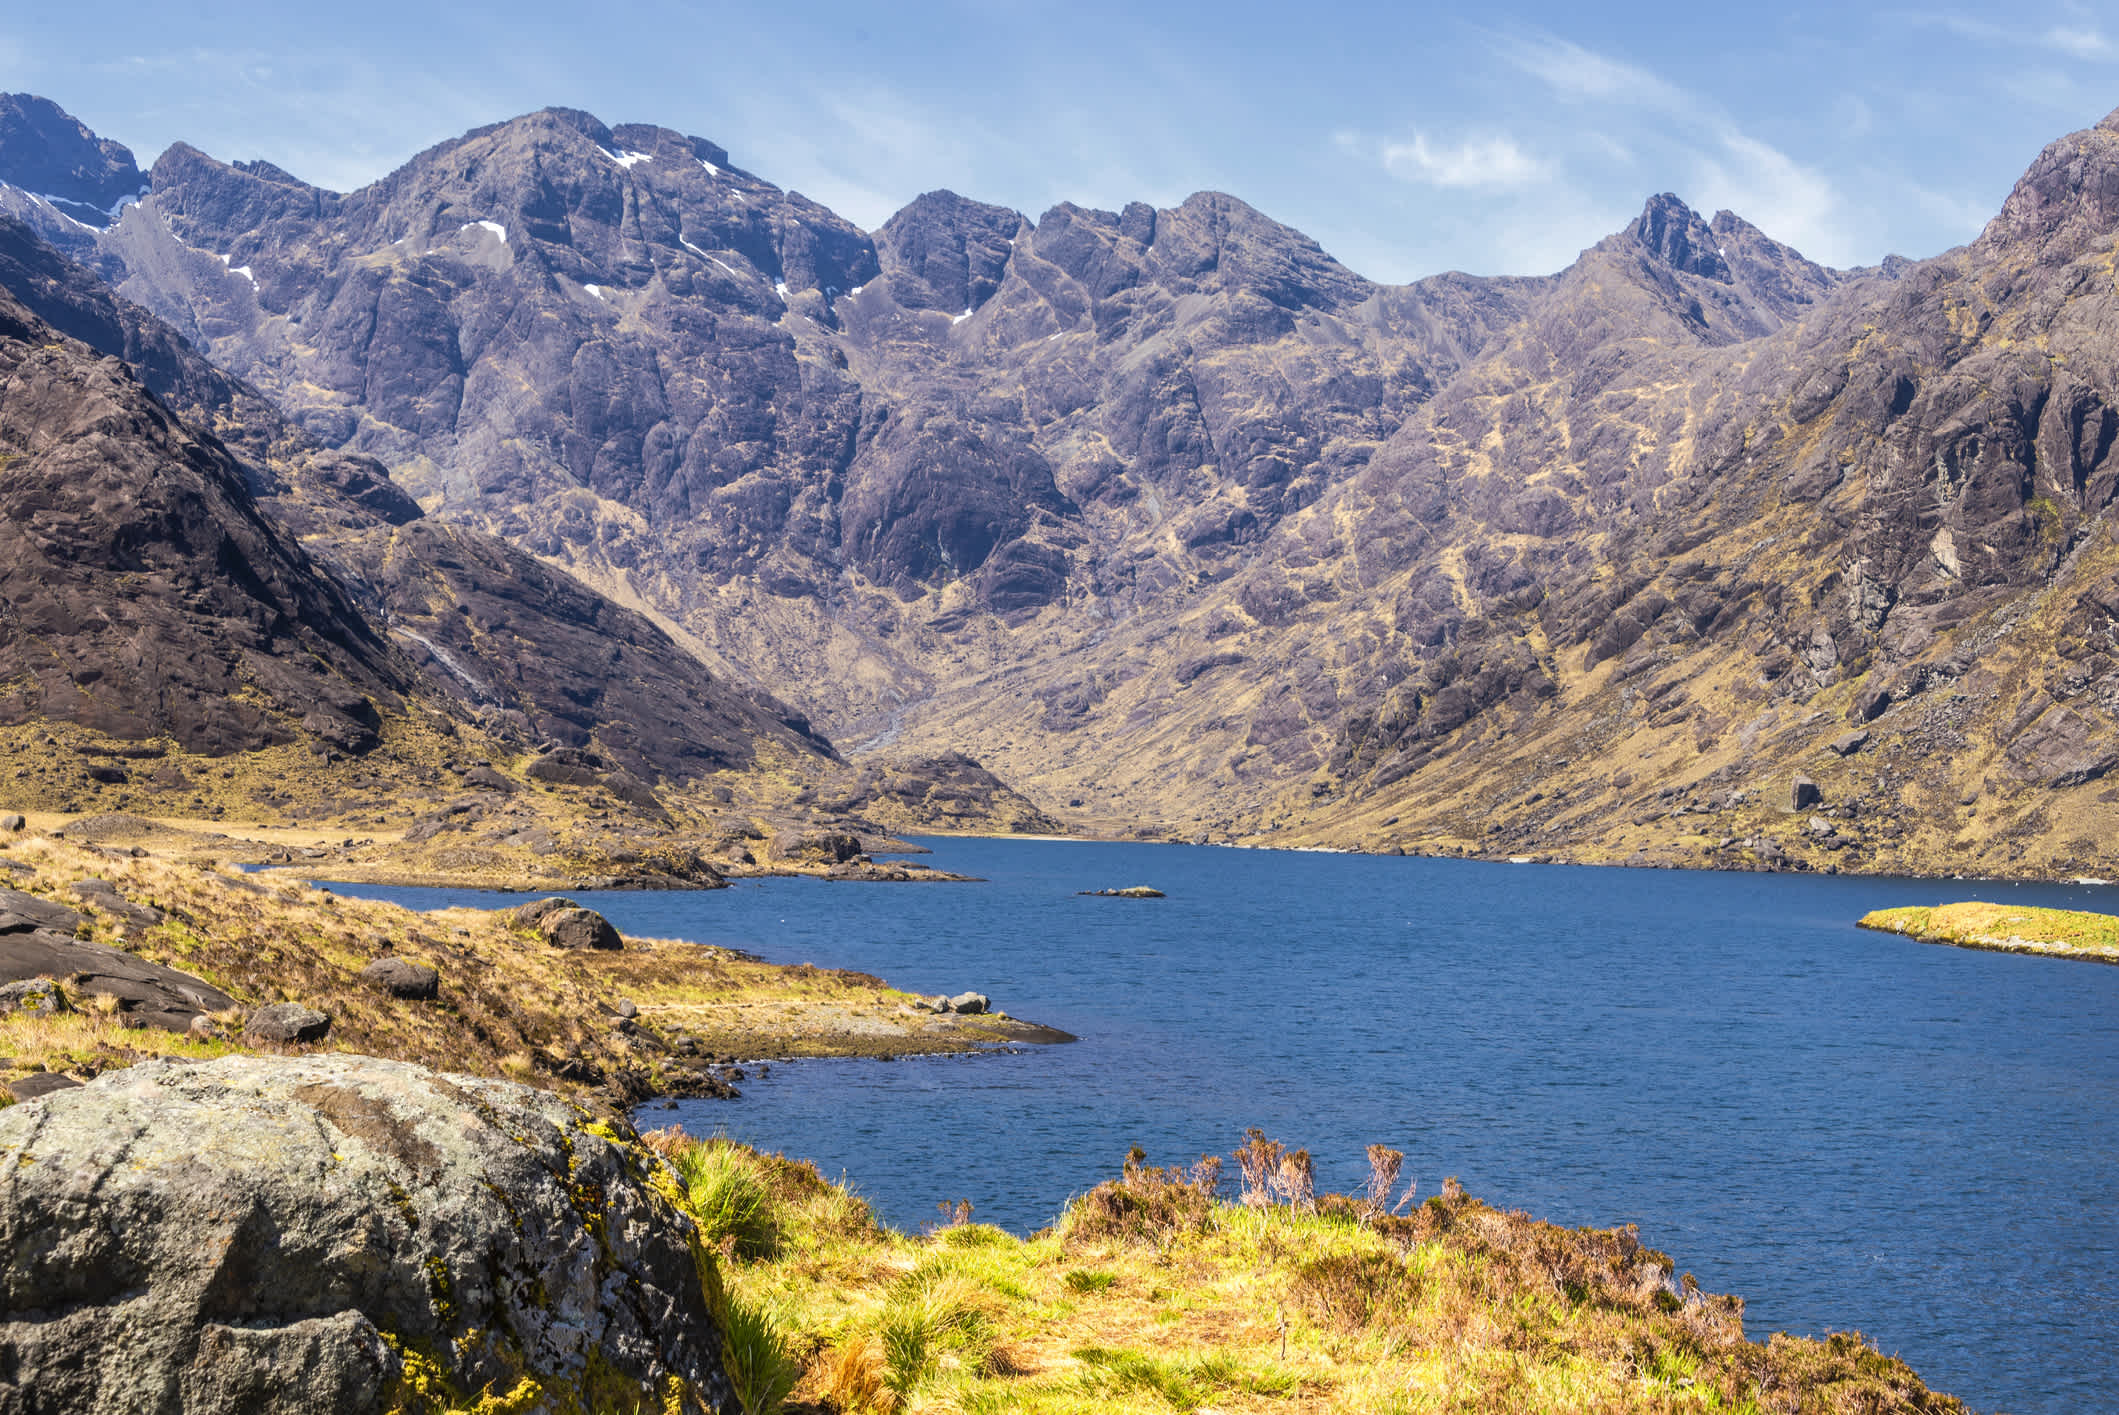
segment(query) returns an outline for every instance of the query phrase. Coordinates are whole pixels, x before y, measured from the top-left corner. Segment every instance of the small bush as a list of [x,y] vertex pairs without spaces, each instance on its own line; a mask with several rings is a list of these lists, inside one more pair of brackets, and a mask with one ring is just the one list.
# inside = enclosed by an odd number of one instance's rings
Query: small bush
[[1318,1321],[1351,1332],[1360,1332],[1380,1320],[1403,1311],[1417,1297],[1417,1283],[1401,1259],[1384,1252],[1328,1254],[1298,1265],[1291,1280],[1291,1296]]
[[1218,1174],[1203,1174],[1198,1166],[1191,1176],[1175,1169],[1148,1167],[1130,1155],[1122,1179],[1103,1183],[1071,1204],[1060,1225],[1063,1241],[1070,1243],[1106,1239],[1159,1242],[1173,1235],[1199,1231],[1210,1222],[1214,1202],[1212,1184],[1218,1181]]
[[967,1223],[945,1227],[939,1230],[936,1237],[943,1246],[954,1249],[1004,1247],[1017,1241],[1005,1231],[991,1225]]
[[1080,1294],[1102,1293],[1109,1290],[1116,1284],[1116,1275],[1109,1272],[1095,1270],[1077,1269],[1067,1273],[1062,1281],[1070,1291]]

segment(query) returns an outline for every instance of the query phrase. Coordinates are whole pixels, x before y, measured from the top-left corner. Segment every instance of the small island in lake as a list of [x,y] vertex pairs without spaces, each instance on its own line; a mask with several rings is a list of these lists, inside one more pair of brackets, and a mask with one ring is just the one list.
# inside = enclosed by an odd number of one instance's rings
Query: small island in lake
[[1078,891],[1079,896],[1137,899],[1153,899],[1166,897],[1163,891],[1143,885],[1121,888],[1110,888]]
[[1905,907],[1873,911],[1858,921],[1860,927],[1903,934],[1924,941],[1977,949],[2041,954],[2119,964],[2119,916],[2091,912],[1996,904],[1973,901],[1929,907]]

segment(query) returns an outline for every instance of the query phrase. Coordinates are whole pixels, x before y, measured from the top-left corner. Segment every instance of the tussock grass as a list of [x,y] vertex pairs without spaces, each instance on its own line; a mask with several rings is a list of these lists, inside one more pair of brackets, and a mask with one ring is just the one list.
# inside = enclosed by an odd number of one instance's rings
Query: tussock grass
[[1122,1174],[1075,1200],[1052,1228],[1022,1240],[985,1225],[954,1223],[918,1237],[881,1228],[858,1199],[801,1162],[666,1130],[647,1137],[683,1171],[705,1150],[713,1170],[747,1169],[770,1209],[778,1243],[771,1251],[733,1252],[720,1268],[730,1299],[773,1314],[785,1359],[801,1372],[787,1394],[786,1410],[861,1415],[954,1410],[989,1415],[1159,1414],[1175,1411],[1514,1412],[1960,1412],[1962,1407],[1856,1337],[1745,1339],[1739,1299],[1706,1295],[1629,1229],[1565,1229],[1487,1206],[1450,1183],[1423,1204],[1395,1214],[1384,1202],[1398,1169],[1389,1151],[1375,1155],[1380,1181],[1361,1197],[1306,1194],[1301,1173],[1281,1174],[1289,1150],[1249,1141],[1261,1187],[1282,1193],[1247,1204],[1221,1198],[1217,1165],[1163,1170],[1131,1155]]

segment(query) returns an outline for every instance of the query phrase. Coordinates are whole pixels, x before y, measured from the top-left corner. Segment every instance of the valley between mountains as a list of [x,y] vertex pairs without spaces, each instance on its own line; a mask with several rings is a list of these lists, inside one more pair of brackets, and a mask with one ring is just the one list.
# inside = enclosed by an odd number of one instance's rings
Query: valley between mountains
[[1704,217],[1667,194],[1557,275],[1375,284],[1234,196],[1029,215],[936,191],[867,233],[701,138],[555,108],[470,132],[352,194],[177,144],[147,168],[40,97],[0,98],[1,490],[9,504],[1,713],[20,806],[309,825],[346,841],[387,832],[433,876],[687,878],[778,861],[859,872],[864,835],[938,827],[1103,834],[1673,865],[2069,875],[2108,874],[2119,715],[2119,457],[2119,116],[2049,146],[1974,243],[1926,260],[1828,270],[1727,211]]

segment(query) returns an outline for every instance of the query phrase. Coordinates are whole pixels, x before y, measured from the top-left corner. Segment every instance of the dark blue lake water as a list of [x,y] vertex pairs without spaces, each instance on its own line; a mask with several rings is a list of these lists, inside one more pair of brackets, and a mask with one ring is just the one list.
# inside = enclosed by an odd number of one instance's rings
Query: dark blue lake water
[[[1936,947],[1851,926],[1867,909],[1975,898],[2119,911],[2119,889],[1569,868],[1141,845],[933,839],[933,865],[986,877],[977,885],[862,885],[773,880],[705,894],[582,896],[626,932],[736,945],[775,960],[870,970],[909,990],[987,992],[1002,1009],[1079,1034],[1079,1044],[971,1059],[777,1064],[736,1102],[694,1102],[640,1116],[784,1150],[849,1178],[890,1223],[917,1228],[941,1201],[969,1197],[979,1217],[1022,1232],[1042,1225],[1139,1145],[1164,1164],[1232,1148],[1250,1124],[1318,1155],[1320,1185],[1357,1186],[1370,1141],[1401,1148],[1425,1195],[1452,1173],[1485,1200],[1569,1224],[1633,1224],[1709,1289],[1744,1295],[1750,1334],[1857,1329],[1975,1407],[2039,1413],[2114,1408],[2119,1378],[2119,968]],[[426,907],[503,897],[342,887]],[[1081,898],[1075,890],[1141,883],[1167,890],[1164,901]]]

